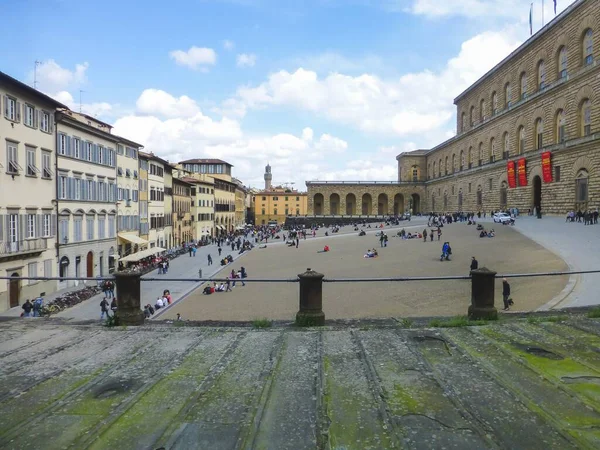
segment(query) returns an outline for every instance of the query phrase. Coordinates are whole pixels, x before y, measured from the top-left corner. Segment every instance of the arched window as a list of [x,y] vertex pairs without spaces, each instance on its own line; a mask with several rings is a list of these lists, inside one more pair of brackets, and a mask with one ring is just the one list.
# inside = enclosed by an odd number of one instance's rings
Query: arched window
[[525,145],[525,130],[524,126],[520,126],[518,129],[517,140],[517,154],[521,155],[524,151]]
[[492,115],[494,115],[497,113],[498,109],[498,102],[497,93],[494,91],[492,94],[491,100],[492,102]]
[[460,170],[462,171],[464,169],[465,165],[465,157],[464,150],[461,150],[460,155]]
[[588,183],[589,175],[587,170],[582,169],[578,171],[575,181],[575,188],[576,192],[575,199],[577,203],[584,203],[588,201]]
[[449,159],[448,161],[448,156],[446,156],[445,159],[445,175],[448,175],[449,171],[448,167]]
[[469,169],[472,168],[473,158],[473,148],[471,147],[469,147],[468,154],[467,153],[468,163],[468,167]]
[[535,135],[536,149],[540,149],[543,148],[543,120],[540,118],[538,118],[535,123]]
[[524,100],[527,96],[527,76],[526,72],[522,72],[520,76],[520,98]]
[[510,146],[509,137],[509,133],[507,132],[505,132],[503,138],[503,159],[508,159],[509,155]]
[[495,138],[492,137],[490,141],[490,163],[492,163],[496,161],[496,153],[495,142]]
[[441,177],[442,175],[442,159],[440,159],[438,163],[438,176]]
[[502,209],[506,208],[507,204],[507,194],[508,188],[507,184],[504,180],[501,184],[500,189],[500,205]]
[[545,63],[542,59],[538,64],[538,86],[539,90],[540,90],[544,89],[545,85],[546,78]]
[[593,58],[593,32],[591,29],[587,29],[584,33],[583,42],[583,61],[585,67],[592,64],[594,59]]
[[566,139],[566,120],[564,110],[561,109],[557,112],[556,117],[556,143],[563,143]]
[[435,179],[436,173],[436,162],[434,162],[433,165],[433,176]]
[[473,106],[471,106],[470,111],[469,123],[470,127],[473,127],[474,123],[474,119],[475,107]]
[[452,173],[455,173],[456,171],[456,154],[453,154],[452,157]]
[[480,104],[479,117],[481,122],[482,122],[486,119],[485,112],[485,100],[483,99],[481,99]]
[[587,99],[582,102],[581,109],[582,136],[589,136],[591,133],[591,103],[589,99]]
[[466,114],[463,112],[461,116],[461,132],[465,132],[466,130]]
[[477,206],[480,207],[482,206],[482,189],[480,185],[477,188],[477,194],[476,192],[477,202]]
[[568,73],[567,69],[568,63],[568,61],[567,50],[565,46],[561,46],[558,52],[558,78],[561,79],[566,77]]
[[505,98],[505,108],[509,108],[512,104],[512,91],[510,83],[506,83],[504,90]]
[[481,166],[483,162],[484,156],[483,148],[483,144],[484,143],[480,142],[478,150],[478,166]]
[[430,179],[432,178],[431,165],[430,163],[428,166],[428,178]]

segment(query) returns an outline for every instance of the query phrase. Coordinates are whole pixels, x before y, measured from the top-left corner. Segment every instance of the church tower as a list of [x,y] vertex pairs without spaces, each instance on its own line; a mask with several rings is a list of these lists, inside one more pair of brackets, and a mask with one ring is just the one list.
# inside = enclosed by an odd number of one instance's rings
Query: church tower
[[271,189],[272,176],[271,171],[271,167],[268,163],[267,166],[265,168],[264,181],[265,179],[265,190],[267,191]]

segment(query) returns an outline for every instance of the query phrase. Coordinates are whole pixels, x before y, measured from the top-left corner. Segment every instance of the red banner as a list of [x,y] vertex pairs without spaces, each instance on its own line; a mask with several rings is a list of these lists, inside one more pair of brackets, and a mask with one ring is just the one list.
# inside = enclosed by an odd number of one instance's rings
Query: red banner
[[527,186],[526,162],[526,158],[522,158],[517,161],[517,170],[518,176],[519,186]]
[[543,180],[545,183],[549,183],[553,181],[552,168],[551,159],[552,155],[550,151],[541,153],[542,162],[542,166]]
[[509,188],[515,188],[516,186],[516,181],[515,162],[513,161],[508,161],[507,166],[507,172],[508,182]]

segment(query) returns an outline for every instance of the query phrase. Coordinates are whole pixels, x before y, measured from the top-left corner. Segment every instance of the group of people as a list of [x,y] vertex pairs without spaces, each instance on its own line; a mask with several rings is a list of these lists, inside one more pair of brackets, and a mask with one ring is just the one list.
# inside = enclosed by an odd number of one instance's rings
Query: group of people
[[368,249],[365,254],[364,257],[365,258],[374,258],[378,256],[378,253],[376,249],[374,248],[372,249]]
[[113,297],[111,302],[109,305],[107,297],[104,297],[101,302],[100,304],[101,310],[101,320],[105,318],[105,317],[109,317],[109,308],[112,313],[113,317],[117,310],[117,301],[116,297]]
[[245,285],[245,278],[247,278],[247,270],[243,266],[236,272],[233,268],[230,274],[226,280],[219,283],[217,282],[213,282],[213,285],[208,285],[204,287],[203,291],[202,291],[204,295],[210,295],[216,292],[231,292],[234,287],[236,286],[236,282],[239,280],[244,287]]
[[41,317],[41,312],[43,305],[43,297],[37,297],[32,303],[28,298],[22,306],[22,310],[21,317]]
[[483,238],[488,237],[486,238],[491,238],[495,237],[495,230],[493,229],[489,230],[491,231],[486,231],[483,225],[482,224],[478,224],[476,229],[479,231],[480,231],[479,236],[481,238]]
[[598,218],[599,214],[598,210],[592,211],[587,210],[583,212],[581,210],[575,211],[572,210],[567,213],[566,220],[568,222],[576,222],[583,223],[586,225],[598,224]]
[[[432,227],[429,232],[430,241],[433,242],[434,238],[434,234],[437,234],[437,240],[440,241],[441,239],[442,234],[441,227],[439,226],[434,230]],[[422,234],[423,235],[419,236],[423,238],[423,242],[427,242],[427,239],[428,233],[427,229],[424,229]]]

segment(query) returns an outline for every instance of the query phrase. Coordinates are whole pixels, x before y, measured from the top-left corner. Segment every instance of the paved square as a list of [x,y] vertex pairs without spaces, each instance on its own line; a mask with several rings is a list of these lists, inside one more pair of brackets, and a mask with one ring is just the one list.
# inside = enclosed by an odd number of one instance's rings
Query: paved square
[[[326,278],[468,275],[471,257],[476,256],[480,267],[486,267],[499,273],[526,273],[568,270],[567,264],[559,257],[510,227],[486,223],[486,229],[493,227],[497,233],[495,238],[480,238],[474,226],[457,223],[443,227],[442,241],[402,240],[395,236],[399,229],[387,230],[389,241],[387,248],[381,248],[374,229],[370,229],[366,236],[360,237],[347,226],[344,234],[324,237],[321,229],[318,237],[301,241],[298,249],[288,247],[281,243],[269,243],[266,249],[256,248],[240,259],[222,270],[217,276],[225,276],[233,269],[246,268],[251,278],[293,278],[308,267],[325,274]],[[327,318],[364,318],[420,316],[448,316],[465,314],[470,303],[470,280],[456,281],[339,283],[325,283],[323,297],[324,310]],[[292,320],[298,309],[298,283],[249,283],[244,287],[238,282],[233,291],[204,296],[199,289],[161,315],[161,319],[173,319],[179,312],[185,320],[251,320],[259,318]],[[534,310],[558,296],[568,283],[568,276],[555,277],[523,278],[510,280],[516,310]],[[453,250],[452,262],[440,262],[441,245],[445,240],[450,242]],[[422,231],[426,224],[415,220],[407,224],[406,231]],[[378,248],[379,257],[374,259],[363,258],[367,248]],[[501,281],[496,285],[496,306],[502,306]],[[328,253],[317,253],[327,244],[332,250]]]

